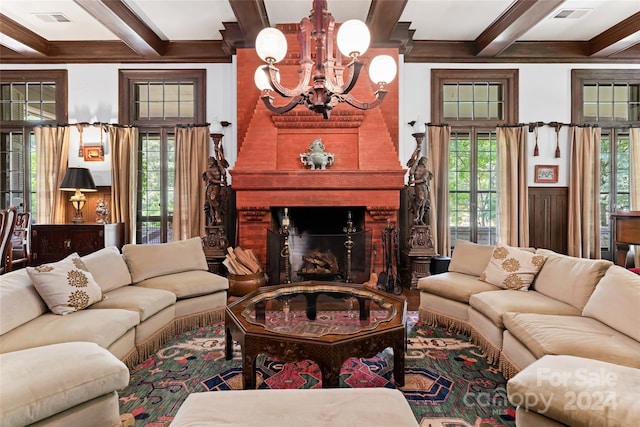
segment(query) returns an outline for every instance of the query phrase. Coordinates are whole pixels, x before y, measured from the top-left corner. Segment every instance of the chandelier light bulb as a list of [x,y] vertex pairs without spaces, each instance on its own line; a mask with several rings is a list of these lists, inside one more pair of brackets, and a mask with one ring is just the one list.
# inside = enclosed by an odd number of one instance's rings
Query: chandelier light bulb
[[285,35],[279,30],[275,28],[267,27],[260,31],[256,38],[256,42],[255,45],[258,56],[264,61],[271,64],[280,62],[286,56],[287,50],[287,43]]
[[[268,90],[273,90],[270,83],[269,78],[264,70],[266,67],[265,65],[261,65],[256,68],[254,75],[254,80],[255,84],[259,90],[263,91]],[[278,72],[277,77],[277,81],[279,82],[279,78],[280,76]]]
[[369,75],[371,80],[376,84],[382,85],[390,83],[395,78],[397,71],[397,66],[395,61],[390,55],[379,55],[372,60],[369,66]]
[[370,43],[370,33],[368,28],[364,22],[356,19],[345,21],[339,28],[337,35],[337,40],[338,48],[343,55],[351,57],[357,57],[364,54],[368,48]]

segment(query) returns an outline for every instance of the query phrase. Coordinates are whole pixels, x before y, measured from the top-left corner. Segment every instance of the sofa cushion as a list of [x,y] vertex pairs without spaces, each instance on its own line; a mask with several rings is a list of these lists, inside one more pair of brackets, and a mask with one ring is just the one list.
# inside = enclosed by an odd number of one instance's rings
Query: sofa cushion
[[501,288],[479,280],[476,276],[450,271],[441,274],[424,277],[419,279],[417,285],[418,289],[435,295],[467,304],[469,303],[470,296],[481,292],[502,290]]
[[508,381],[507,390],[509,400],[512,404],[548,417],[536,420],[538,425],[542,425],[541,421],[549,418],[570,426],[636,426],[640,417],[640,387],[640,370],[599,361],[565,355],[553,356],[547,355],[536,361]]
[[50,313],[46,313],[29,322],[18,327],[3,335],[0,341],[0,353],[14,351],[46,345],[75,341],[84,341],[93,342],[104,348],[108,348],[119,339],[140,323],[140,317],[137,312],[119,309],[108,309],[94,310],[90,309],[75,312],[64,316],[60,316]]
[[141,322],[143,322],[165,308],[176,303],[176,297],[174,293],[159,289],[154,289],[135,286],[125,286],[114,290],[106,294],[106,299],[91,306],[91,309],[119,309],[132,310],[139,313]]
[[[85,342],[68,342],[3,354],[0,355],[0,375],[2,382],[0,389],[0,425],[8,427],[30,425],[90,400],[126,387],[129,381],[129,372],[126,366],[108,351],[93,343]],[[92,424],[87,420],[85,425]]]
[[491,320],[497,327],[504,328],[503,315],[508,312],[514,312],[567,315],[580,316],[580,310],[568,304],[553,299],[543,294],[533,291],[524,293],[519,291],[511,290],[506,290],[498,292],[484,292],[475,294],[470,297],[469,302],[470,306]]
[[539,249],[535,252],[548,257],[534,281],[533,288],[539,292],[572,305],[582,310],[598,282],[613,263],[607,260],[594,260],[567,256],[544,249]]
[[640,342],[635,340],[590,317],[537,314],[527,313],[506,313],[503,317],[504,325],[511,334],[530,350],[533,355],[539,358],[547,354],[555,355],[562,354],[588,358],[632,367],[640,368]]
[[467,241],[456,239],[448,271],[461,273],[476,276],[480,276],[485,269],[493,253],[495,246],[487,245],[482,245]]
[[155,245],[143,244],[128,244],[123,246],[122,253],[130,272],[133,283],[138,283],[146,279],[176,273],[194,270],[208,271],[208,266],[202,246],[202,240],[198,236],[190,239]]
[[0,278],[0,336],[11,330],[47,312],[48,308],[33,286],[26,269],[21,269],[3,274]]
[[546,256],[532,253],[517,248],[499,244],[494,250],[488,264],[479,279],[505,289],[527,291],[546,259]]
[[607,271],[596,287],[583,310],[582,315],[594,318],[640,342],[640,276],[633,273],[619,266],[612,266]]
[[195,270],[172,274],[169,274],[148,279],[138,283],[135,286],[150,288],[161,289],[172,292],[179,299],[190,298],[209,294],[228,289],[228,282],[227,278],[205,271]]
[[27,267],[27,272],[37,291],[53,313],[63,315],[81,310],[102,299],[102,290],[84,264],[77,253],[73,253],[64,259],[54,263],[44,264],[37,267]]
[[131,277],[127,265],[119,251],[115,246],[111,246],[99,250],[85,256],[81,257],[85,265],[103,291],[107,292],[117,288],[131,284]]

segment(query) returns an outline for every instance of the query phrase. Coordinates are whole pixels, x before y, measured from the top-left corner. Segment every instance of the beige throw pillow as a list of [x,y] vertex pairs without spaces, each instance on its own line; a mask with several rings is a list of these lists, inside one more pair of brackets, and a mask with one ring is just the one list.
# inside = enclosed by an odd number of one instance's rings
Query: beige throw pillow
[[640,275],[631,272],[620,266],[612,265],[596,286],[582,312],[583,316],[594,318],[607,325],[631,337],[640,342]]
[[35,288],[52,312],[59,315],[63,315],[81,310],[102,299],[102,291],[76,252],[59,262],[41,265],[37,267],[27,267],[27,272]]
[[476,276],[480,276],[486,267],[496,246],[476,244],[472,242],[461,240],[456,240],[448,271],[461,273]]
[[108,292],[115,289],[131,284],[131,276],[123,257],[117,247],[111,246],[102,249],[82,257],[81,258],[87,268],[104,292]]
[[486,268],[479,279],[505,289],[527,291],[546,259],[544,255],[537,255],[531,252],[508,246],[498,244],[494,250],[492,255]]

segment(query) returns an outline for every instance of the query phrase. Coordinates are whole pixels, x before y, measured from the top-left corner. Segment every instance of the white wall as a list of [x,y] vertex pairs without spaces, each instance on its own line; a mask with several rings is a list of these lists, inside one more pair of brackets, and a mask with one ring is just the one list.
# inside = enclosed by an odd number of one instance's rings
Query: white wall
[[[541,121],[546,122],[555,121],[566,123],[571,122],[571,70],[600,68],[611,69],[640,69],[640,65],[636,64],[621,65],[616,64],[460,64],[408,63],[399,68],[400,78],[400,148],[399,152],[401,163],[405,165],[415,147],[415,140],[411,135],[412,129],[406,124],[419,116],[426,122],[430,122],[430,85],[432,69],[499,69],[506,68],[519,70],[519,122],[524,123]],[[556,139],[555,130],[547,125],[540,128],[538,138],[539,156],[533,156],[535,142],[533,133],[528,133],[529,171],[529,186],[568,186],[569,151],[568,146],[568,127],[562,127],[559,136],[561,158],[555,158]],[[559,165],[559,180],[557,184],[542,184],[534,182],[533,172],[535,164]]]
[[[570,122],[571,107],[570,90],[572,69],[598,68],[615,69],[640,69],[640,64],[480,64],[402,63],[402,54],[399,66],[400,114],[400,140],[399,155],[401,163],[405,166],[415,146],[415,139],[411,136],[412,130],[407,123],[420,117],[424,122],[430,122],[430,71],[435,68],[463,68],[467,69],[506,68],[519,68],[519,122],[524,123],[539,121]],[[223,142],[226,156],[232,167],[236,159],[237,134],[236,95],[236,66],[235,61],[230,64],[78,64],[12,65],[0,64],[0,70],[5,69],[67,69],[69,92],[69,123],[98,121],[116,123],[118,114],[118,69],[182,69],[186,68],[207,69],[207,90],[206,117],[208,122],[227,120],[233,123],[224,130]],[[533,133],[529,133],[529,186],[549,185],[568,186],[568,127],[562,127],[560,134],[561,158],[555,159],[555,132],[552,127],[544,126],[539,131],[539,157],[533,157],[534,138]],[[79,137],[73,129],[69,165],[90,167],[97,185],[110,185],[110,153],[106,152],[104,162],[86,162],[77,156]],[[559,182],[555,184],[541,184],[533,182],[533,169],[536,164],[559,165]],[[86,128],[83,134],[84,143],[97,143],[99,139],[97,128]]]

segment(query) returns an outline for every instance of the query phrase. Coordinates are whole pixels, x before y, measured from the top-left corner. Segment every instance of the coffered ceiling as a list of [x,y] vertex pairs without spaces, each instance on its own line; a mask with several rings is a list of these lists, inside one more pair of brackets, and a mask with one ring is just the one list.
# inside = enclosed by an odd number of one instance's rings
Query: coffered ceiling
[[[373,46],[398,48],[405,56],[405,62],[494,62],[640,63],[640,0],[328,0],[328,9],[339,23],[354,18],[364,20],[371,29]],[[3,0],[0,4],[0,63],[199,62],[219,63],[230,62],[236,48],[252,47],[256,35],[261,28],[284,23],[297,23],[311,12],[312,0]]]

